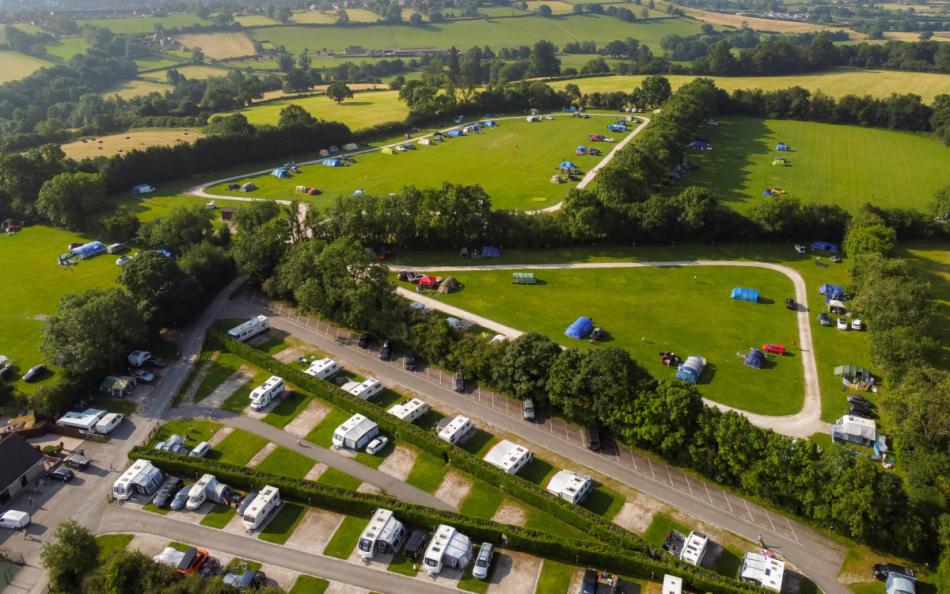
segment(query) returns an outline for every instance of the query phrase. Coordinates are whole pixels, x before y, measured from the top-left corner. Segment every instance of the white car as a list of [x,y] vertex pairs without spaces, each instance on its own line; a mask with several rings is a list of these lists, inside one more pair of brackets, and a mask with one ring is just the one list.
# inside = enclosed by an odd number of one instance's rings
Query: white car
[[806,251],[807,251],[805,246],[801,244],[795,244],[794,247],[796,252],[802,254],[806,253]]
[[847,330],[849,329],[849,325],[848,320],[844,317],[838,317],[837,322],[837,328],[840,330]]
[[389,441],[387,437],[383,436],[374,439],[367,445],[365,450],[367,454],[374,455],[381,451],[381,450],[385,448]]
[[132,256],[121,256],[123,257],[119,257],[116,261],[116,265],[123,266],[127,263],[132,260]]
[[136,369],[131,372],[132,376],[141,381],[147,383],[152,382],[155,378],[154,373],[148,371],[143,369]]
[[851,328],[858,331],[863,330],[863,324],[861,320],[856,318],[851,321]]

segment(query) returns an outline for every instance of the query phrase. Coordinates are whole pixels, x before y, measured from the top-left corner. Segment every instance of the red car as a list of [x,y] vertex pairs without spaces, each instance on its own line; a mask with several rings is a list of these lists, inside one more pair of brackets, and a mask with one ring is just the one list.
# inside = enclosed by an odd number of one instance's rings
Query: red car
[[322,191],[316,188],[308,188],[306,193],[309,195],[320,195]]
[[766,352],[779,355],[783,355],[785,352],[785,348],[783,345],[770,343],[762,345],[762,350]]

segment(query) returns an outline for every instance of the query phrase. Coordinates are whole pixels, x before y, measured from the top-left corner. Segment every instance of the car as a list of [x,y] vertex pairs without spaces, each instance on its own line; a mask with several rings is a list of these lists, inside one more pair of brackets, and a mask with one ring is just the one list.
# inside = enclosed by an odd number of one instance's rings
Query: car
[[47,369],[45,364],[37,364],[29,369],[23,376],[22,380],[26,382],[31,382],[39,379],[45,373]]
[[861,319],[855,318],[851,320],[851,328],[854,330],[859,331],[863,330],[863,323]]
[[804,245],[800,244],[795,244],[794,247],[796,252],[802,254],[806,253],[807,249]]
[[134,367],[140,367],[144,365],[151,357],[151,353],[148,351],[136,350],[129,354],[127,359],[130,365]]
[[380,436],[372,440],[366,447],[365,451],[367,454],[374,455],[378,453],[383,449],[384,449],[389,442],[388,438],[384,436]]
[[460,393],[464,393],[465,389],[465,384],[464,375],[462,371],[458,371],[454,374],[453,387],[454,391]]
[[414,371],[417,369],[417,359],[412,353],[408,353],[404,359],[404,369]]
[[64,459],[64,463],[67,467],[78,470],[85,469],[89,465],[90,461],[82,452],[74,453]]
[[827,312],[821,312],[817,317],[817,319],[822,326],[831,326],[832,324],[831,318]]
[[535,411],[533,399],[528,398],[523,401],[522,410],[522,416],[525,421],[533,421],[535,418]]
[[169,504],[170,509],[177,511],[183,509],[188,500],[191,487],[189,486],[182,486],[175,494],[171,501],[170,506]]
[[831,257],[830,255],[830,261],[833,263],[840,263],[842,262],[842,258],[840,256],[836,255],[832,255]]
[[170,477],[156,494],[152,501],[152,504],[160,508],[166,506],[174,496],[177,491],[182,487],[182,480],[177,477]]
[[786,349],[783,345],[779,344],[772,343],[762,344],[762,351],[769,353],[780,355],[784,354]]
[[595,570],[588,568],[585,572],[582,581],[580,593],[583,594],[597,594],[598,576]]
[[472,571],[472,575],[477,579],[487,579],[493,556],[493,545],[489,542],[483,542],[480,546]]
[[128,248],[125,244],[119,243],[114,243],[107,246],[107,253],[112,254],[121,253],[128,250]]
[[131,372],[132,377],[133,377],[140,381],[147,383],[154,381],[155,377],[155,374],[146,370],[142,369],[136,369]]
[[848,330],[849,328],[849,324],[847,318],[843,317],[838,317],[837,322],[837,329],[842,330]]
[[9,379],[13,374],[14,370],[12,361],[6,356],[0,355],[0,379]]
[[365,349],[369,347],[371,342],[371,336],[365,333],[361,334],[358,340],[358,346]]
[[873,402],[859,395],[854,394],[850,394],[846,397],[849,403],[858,403],[868,407],[872,407],[875,406]]
[[390,340],[385,339],[382,344],[379,351],[379,359],[387,361],[391,359],[393,349],[392,344]]
[[890,573],[894,573],[912,578],[916,577],[915,571],[911,568],[891,563],[883,563],[881,564],[875,564],[872,569],[874,577],[879,580],[885,580]]
[[48,477],[52,479],[61,481],[65,483],[70,481],[74,477],[74,473],[70,469],[63,466],[59,466],[48,472]]
[[785,302],[786,306],[787,309],[792,310],[797,310],[797,306],[796,302],[794,298],[788,297]]
[[596,342],[603,339],[605,333],[603,329],[599,327],[595,327],[592,332],[590,338],[591,341]]
[[232,586],[240,590],[249,589],[259,589],[266,586],[268,578],[264,572],[258,571],[246,570],[242,573],[234,573],[230,572],[225,575],[222,580],[224,584]]
[[599,451],[601,448],[600,435],[597,427],[588,426],[584,429],[583,436],[586,447],[592,451]]
[[127,263],[132,260],[132,256],[122,256],[118,258],[117,257],[116,264],[119,266],[123,266]]

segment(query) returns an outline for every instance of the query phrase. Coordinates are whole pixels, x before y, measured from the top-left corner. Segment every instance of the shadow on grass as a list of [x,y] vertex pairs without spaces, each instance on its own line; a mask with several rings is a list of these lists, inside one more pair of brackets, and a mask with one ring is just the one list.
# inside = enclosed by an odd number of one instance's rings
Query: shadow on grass
[[554,469],[553,464],[534,458],[529,463],[525,465],[519,473],[521,477],[537,485],[541,485]]
[[495,439],[493,435],[477,427],[461,447],[473,455],[482,455],[490,446]]

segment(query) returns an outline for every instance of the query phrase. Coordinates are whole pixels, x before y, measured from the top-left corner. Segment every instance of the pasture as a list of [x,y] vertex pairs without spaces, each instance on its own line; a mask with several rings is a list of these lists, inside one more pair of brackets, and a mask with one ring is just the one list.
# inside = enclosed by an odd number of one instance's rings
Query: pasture
[[89,139],[73,141],[60,146],[68,157],[78,160],[100,156],[111,156],[117,153],[137,149],[143,149],[149,146],[169,146],[181,142],[191,143],[203,136],[202,131],[195,129],[173,128],[148,128],[146,129],[134,129],[127,132]]
[[106,28],[117,34],[146,33],[153,33],[158,24],[166,30],[194,25],[207,25],[211,22],[195,15],[185,14],[176,15],[120,18],[82,19],[77,21],[78,27],[91,26]]
[[[930,138],[902,132],[861,127],[786,120],[764,120],[749,118],[723,118],[716,127],[705,127],[702,132],[712,143],[713,150],[692,152],[688,155],[700,165],[700,170],[681,179],[679,185],[697,185],[709,188],[726,204],[740,212],[748,212],[756,202],[769,199],[762,196],[765,188],[780,187],[803,202],[834,203],[854,213],[865,201],[884,208],[913,208],[926,211],[938,189],[950,183],[950,148]],[[790,161],[790,166],[780,167],[771,165],[773,156],[783,156]],[[793,152],[778,153],[773,150],[778,142],[788,143]]]
[[[765,369],[745,367],[736,354],[772,341],[790,346],[798,335],[794,314],[785,309],[784,299],[793,293],[792,282],[782,274],[769,270],[735,267],[668,267],[595,270],[535,270],[538,285],[522,286],[511,284],[511,271],[460,271],[451,273],[465,286],[460,293],[433,296],[437,299],[523,331],[538,331],[566,346],[584,349],[618,347],[625,349],[658,380],[673,375],[676,371],[661,364],[657,353],[671,350],[681,356],[701,355],[709,362],[699,384],[702,393],[715,401],[754,412],[777,415],[795,413],[803,406],[802,365],[794,349],[784,357],[771,356]],[[607,339],[598,345],[565,337],[563,331],[579,316],[588,316],[608,333]],[[756,304],[730,300],[730,290],[737,286],[757,288],[770,302]]]
[[171,89],[171,85],[161,82],[152,81],[143,79],[135,79],[123,82],[101,93],[106,97],[116,95],[126,99],[149,94],[154,92],[163,93]]
[[57,59],[66,62],[74,56],[85,52],[89,46],[85,39],[81,37],[63,37],[45,46],[47,53],[53,60]]
[[[828,95],[838,98],[849,94],[870,95],[883,99],[894,93],[913,93],[921,96],[925,103],[931,103],[936,95],[950,93],[950,76],[942,74],[893,71],[889,70],[862,70],[842,68],[820,73],[797,75],[750,77],[705,77],[714,80],[717,86],[729,92],[739,89],[761,89],[767,91],[799,86],[813,93],[819,90]],[[568,84],[577,84],[584,93],[621,91],[630,92],[642,83],[645,75],[630,75],[585,78],[550,82],[551,87],[560,90]],[[674,90],[697,77],[690,75],[666,75]]]
[[[601,157],[573,156],[576,145],[587,144],[588,133],[605,131],[610,118],[575,119],[560,115],[553,121],[526,123],[523,118],[499,120],[499,126],[430,146],[418,146],[417,150],[389,155],[378,151],[356,155],[357,162],[347,167],[326,167],[319,163],[302,167],[302,172],[289,179],[277,179],[268,173],[239,179],[238,184],[252,179],[259,189],[249,194],[227,191],[224,183],[208,188],[208,193],[278,199],[301,199],[302,195],[294,195],[295,185],[316,186],[325,193],[314,202],[330,203],[337,195],[349,195],[359,188],[372,195],[384,195],[410,185],[422,188],[437,187],[447,181],[463,184],[480,184],[488,192],[494,208],[535,210],[557,203],[566,196],[573,183],[552,184],[550,180],[561,160],[572,160],[585,172],[600,161]],[[612,145],[608,143],[597,143],[606,155]],[[624,134],[610,133],[619,140]]]
[[[179,73],[189,79],[197,80],[201,80],[214,77],[224,77],[228,75],[229,69],[218,67],[202,65],[183,65],[175,68]],[[156,82],[165,83],[167,80],[167,73],[168,69],[163,69],[141,74],[139,78]]]
[[240,111],[254,125],[266,124],[277,125],[280,111],[289,104],[297,104],[317,118],[344,123],[355,131],[382,123],[405,120],[409,113],[406,104],[399,100],[398,91],[361,92],[339,105],[324,95],[274,101],[247,108]]
[[177,40],[185,47],[189,49],[200,48],[207,57],[214,59],[224,59],[236,57],[255,55],[257,53],[252,41],[245,33],[235,32],[220,32],[218,33],[198,33],[184,34],[177,36]]
[[45,60],[13,51],[0,51],[0,84],[24,78],[36,71],[42,68],[52,66],[53,64]]

